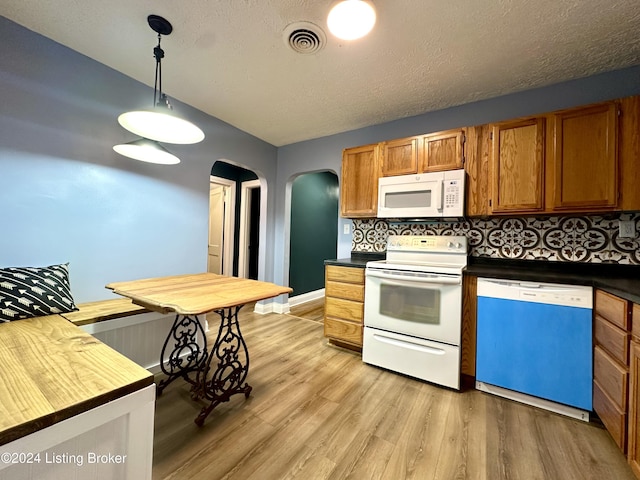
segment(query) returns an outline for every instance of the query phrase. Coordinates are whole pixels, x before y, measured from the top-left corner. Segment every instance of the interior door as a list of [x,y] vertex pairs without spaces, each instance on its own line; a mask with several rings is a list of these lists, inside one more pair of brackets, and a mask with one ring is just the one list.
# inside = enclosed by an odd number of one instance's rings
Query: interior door
[[218,274],[222,274],[223,251],[224,222],[224,206],[226,187],[221,185],[216,185],[212,184],[210,188],[209,230],[208,253],[208,272]]

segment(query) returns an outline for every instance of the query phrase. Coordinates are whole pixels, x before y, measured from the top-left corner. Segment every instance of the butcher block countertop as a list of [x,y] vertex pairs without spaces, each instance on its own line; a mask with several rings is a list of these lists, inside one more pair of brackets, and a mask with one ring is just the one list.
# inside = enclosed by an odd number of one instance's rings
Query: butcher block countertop
[[0,446],[71,417],[141,389],[153,383],[153,376],[147,371],[59,315],[50,315],[0,324],[0,433]]
[[279,286],[272,283],[241,278],[224,276],[211,273],[198,273],[111,283],[105,286],[116,293],[132,299],[133,303],[154,311],[166,314],[172,312],[182,315],[197,315],[219,310],[269,298],[282,294],[292,292],[292,288]]

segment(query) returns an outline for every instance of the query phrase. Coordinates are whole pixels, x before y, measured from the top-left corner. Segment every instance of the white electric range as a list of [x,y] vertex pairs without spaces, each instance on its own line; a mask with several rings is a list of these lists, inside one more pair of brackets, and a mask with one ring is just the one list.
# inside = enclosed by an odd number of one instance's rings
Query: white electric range
[[364,362],[434,383],[456,389],[460,389],[460,368],[462,301],[462,273],[467,263],[467,239],[463,236],[431,236],[393,235],[388,238],[386,260],[368,262],[365,271],[365,290],[363,356]]

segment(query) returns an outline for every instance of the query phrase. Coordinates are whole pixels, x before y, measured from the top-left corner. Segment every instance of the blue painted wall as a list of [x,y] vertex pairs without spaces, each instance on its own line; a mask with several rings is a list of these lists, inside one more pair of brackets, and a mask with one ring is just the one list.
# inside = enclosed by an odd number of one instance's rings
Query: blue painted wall
[[[209,173],[215,160],[224,160],[255,171],[263,184],[265,231],[260,243],[260,278],[288,285],[291,182],[301,173],[332,170],[339,176],[343,148],[467,125],[474,125],[640,93],[640,66],[452,108],[278,148],[264,142],[173,98],[174,109],[201,126],[207,137],[201,144],[168,147],[183,160],[179,166],[152,166],[121,157],[111,150],[112,145],[136,139],[117,124],[116,117],[125,110],[148,106],[153,93],[150,88],[84,56],[0,17],[0,197],[2,228],[0,235],[0,266],[39,265],[70,261],[73,292],[79,302],[111,297],[104,287],[107,282],[159,275],[203,271],[206,267]],[[342,232],[349,219],[338,219],[337,257],[349,256],[352,236]]]
[[[166,146],[183,160],[176,166],[149,165],[126,158],[114,153],[111,146],[137,138],[117,125],[117,116],[124,111],[152,103],[152,89],[86,57],[0,17],[0,196],[2,231],[0,235],[0,266],[26,266],[70,262],[72,290],[77,302],[113,297],[103,286],[109,282],[154,276],[206,271],[209,173],[216,159],[227,159],[255,170],[268,187],[275,184],[277,148],[173,99],[175,111],[197,123],[205,132],[206,138],[200,145]],[[264,254],[261,275],[272,279],[273,257]],[[273,230],[268,226],[265,249],[273,249]],[[274,204],[274,199],[268,209],[267,225],[273,225]],[[154,74],[151,62],[149,74]]]
[[[298,173],[322,170],[334,171],[340,175],[342,150],[346,148],[414,135],[460,127],[477,125],[566,108],[617,98],[640,94],[640,66],[598,75],[586,78],[463,105],[387,123],[285,146],[278,149],[277,211],[276,216],[276,227],[274,273],[276,283],[282,281],[286,282],[288,275],[287,224],[289,213],[287,205],[291,181]],[[340,218],[338,222],[338,258],[349,257],[351,248],[351,234],[343,234],[343,225],[351,221]]]

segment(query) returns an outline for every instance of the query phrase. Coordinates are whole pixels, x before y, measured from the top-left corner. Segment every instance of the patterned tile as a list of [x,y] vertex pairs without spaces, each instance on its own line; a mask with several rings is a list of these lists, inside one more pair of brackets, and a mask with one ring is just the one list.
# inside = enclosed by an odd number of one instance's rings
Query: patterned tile
[[[471,256],[513,259],[543,259],[551,261],[631,264],[640,265],[640,213],[623,213],[603,216],[542,217],[473,219],[457,222],[392,223],[381,219],[370,219],[354,220],[352,250],[358,252],[385,252],[388,235],[467,235]],[[636,238],[619,238],[618,220],[630,220],[635,222]]]

